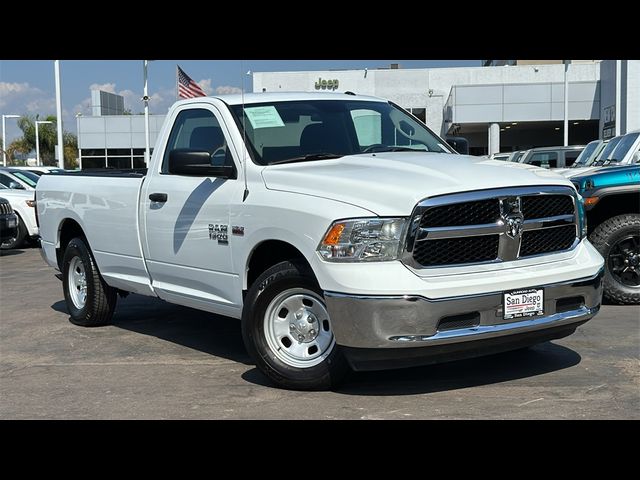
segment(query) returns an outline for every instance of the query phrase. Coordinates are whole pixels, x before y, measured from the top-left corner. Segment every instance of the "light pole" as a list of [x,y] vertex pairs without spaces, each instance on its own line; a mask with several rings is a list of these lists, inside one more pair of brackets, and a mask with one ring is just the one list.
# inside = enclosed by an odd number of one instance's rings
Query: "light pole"
[[568,122],[569,116],[569,112],[568,110],[569,106],[568,93],[569,87],[568,78],[568,74],[569,64],[572,62],[569,60],[564,60],[564,126],[564,146],[568,146],[569,142]]
[[36,144],[36,158],[37,166],[41,166],[40,159],[40,155],[39,150],[40,152],[39,143],[39,124],[49,124],[54,123],[51,121],[37,121],[35,122]]
[[8,114],[6,115],[2,115],[2,140],[3,162],[3,166],[6,167],[6,128],[5,119],[8,118],[17,118],[21,117],[18,115],[14,115]]
[[57,131],[58,167],[64,169],[64,162],[63,129],[62,119],[61,96],[60,71],[59,64],[59,60],[55,60],[54,64],[55,84],[56,95]]

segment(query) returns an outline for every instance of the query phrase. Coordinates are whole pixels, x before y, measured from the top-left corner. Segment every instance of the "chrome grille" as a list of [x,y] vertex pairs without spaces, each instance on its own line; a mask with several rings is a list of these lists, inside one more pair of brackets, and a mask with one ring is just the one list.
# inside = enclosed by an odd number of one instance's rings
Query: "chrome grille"
[[420,268],[507,261],[515,260],[522,257],[568,250],[577,243],[577,216],[575,210],[575,190],[570,187],[524,187],[518,188],[499,189],[448,195],[424,200],[414,210],[403,257],[403,261],[410,266]]
[[7,201],[4,201],[0,202],[0,214],[9,214],[13,213],[13,210],[10,204],[11,203],[5,202]]

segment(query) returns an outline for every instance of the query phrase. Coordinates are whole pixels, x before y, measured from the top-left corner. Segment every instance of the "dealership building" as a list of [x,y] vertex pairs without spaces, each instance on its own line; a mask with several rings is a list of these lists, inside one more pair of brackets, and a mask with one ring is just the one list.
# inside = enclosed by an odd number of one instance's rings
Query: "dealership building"
[[[441,136],[461,136],[469,140],[470,153],[476,155],[563,144],[564,138],[565,72],[567,80],[569,132],[569,144],[585,144],[594,139],[607,138],[640,128],[640,60],[571,61],[567,66],[561,61],[485,60],[477,67],[404,69],[398,64],[376,69],[275,72],[253,72],[253,92],[304,91],[350,92],[386,98],[408,110]],[[143,165],[144,133],[144,117],[135,115],[122,115],[112,106],[118,102],[110,98],[109,109],[103,113],[94,105],[92,117],[78,117],[78,135],[81,165],[85,168],[104,166],[118,168]],[[152,146],[164,119],[164,115],[152,115],[150,125]],[[104,101],[93,94],[94,103]]]

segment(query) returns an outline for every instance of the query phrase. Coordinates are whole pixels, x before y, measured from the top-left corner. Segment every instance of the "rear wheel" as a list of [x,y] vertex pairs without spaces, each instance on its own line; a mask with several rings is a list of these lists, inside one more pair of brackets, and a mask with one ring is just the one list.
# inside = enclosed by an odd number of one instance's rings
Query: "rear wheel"
[[63,289],[66,302],[72,323],[83,326],[101,326],[109,323],[114,312],[117,299],[116,290],[106,284],[98,271],[92,255],[84,240],[80,238],[74,238],[68,244],[65,251],[63,261]]
[[627,214],[610,218],[598,226],[589,237],[592,243],[605,259],[604,294],[608,299],[621,304],[640,304],[640,214]]
[[247,349],[261,371],[278,386],[289,389],[308,390],[326,390],[337,385],[350,370],[335,341],[329,316],[321,290],[314,276],[304,264],[286,261],[269,268],[257,279],[247,293],[242,321],[243,338]]

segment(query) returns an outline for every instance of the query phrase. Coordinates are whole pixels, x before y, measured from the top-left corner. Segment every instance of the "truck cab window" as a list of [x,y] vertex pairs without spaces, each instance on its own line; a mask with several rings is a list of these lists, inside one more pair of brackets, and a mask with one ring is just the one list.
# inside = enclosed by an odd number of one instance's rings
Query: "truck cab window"
[[192,109],[182,111],[177,115],[176,120],[170,134],[164,154],[161,173],[168,174],[168,161],[170,152],[175,149],[190,149],[196,151],[207,151],[211,156],[211,164],[216,166],[229,165],[233,163],[223,132],[217,119],[210,110],[202,109]]

